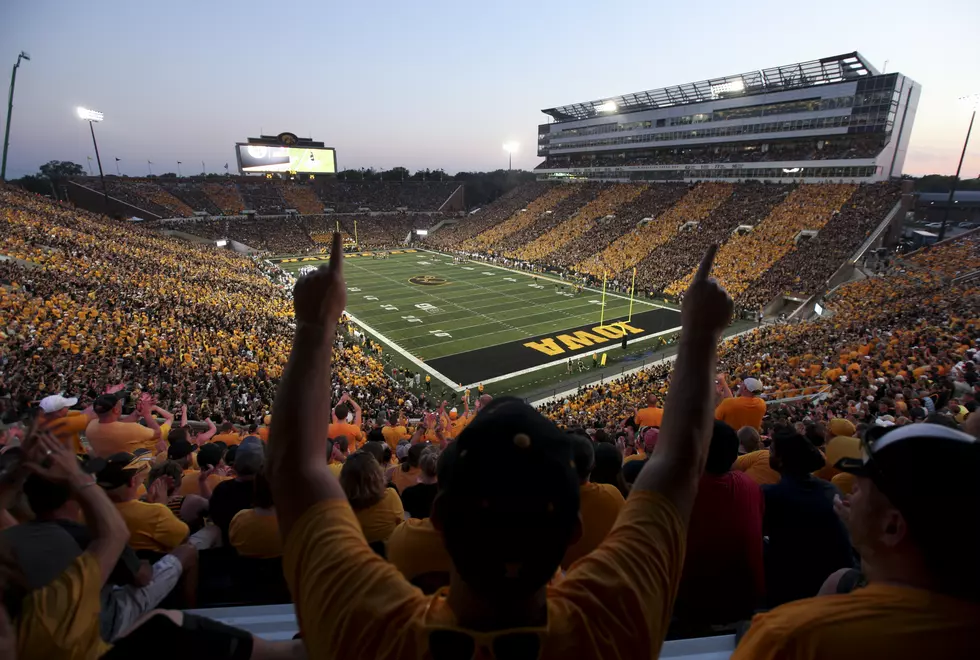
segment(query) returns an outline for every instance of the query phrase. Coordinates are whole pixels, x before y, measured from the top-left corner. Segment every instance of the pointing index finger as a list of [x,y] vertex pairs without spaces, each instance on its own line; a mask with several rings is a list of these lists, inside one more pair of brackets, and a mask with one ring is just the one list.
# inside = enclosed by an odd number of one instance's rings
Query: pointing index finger
[[710,275],[713,264],[718,248],[718,243],[712,243],[708,248],[703,256],[700,264],[694,278],[694,281],[707,280]]
[[334,232],[329,264],[329,270],[342,273],[343,267],[343,253],[342,238],[340,232]]

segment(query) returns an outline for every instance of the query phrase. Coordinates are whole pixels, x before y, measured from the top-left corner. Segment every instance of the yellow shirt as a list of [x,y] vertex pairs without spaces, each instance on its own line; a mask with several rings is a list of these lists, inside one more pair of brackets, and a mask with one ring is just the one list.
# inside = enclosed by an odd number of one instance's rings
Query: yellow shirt
[[328,468],[333,474],[339,480],[342,469],[345,463],[336,462],[328,464]]
[[854,486],[856,482],[856,477],[850,473],[840,472],[831,479],[831,483],[837,487],[844,495],[850,495],[853,491]]
[[663,412],[662,408],[650,407],[646,407],[636,412],[634,420],[638,426],[649,426],[660,427],[662,422]]
[[148,449],[153,451],[155,447],[154,432],[149,428],[134,422],[113,422],[105,424],[100,423],[98,419],[93,419],[86,425],[85,434],[94,455],[103,458],[122,452],[132,453],[138,449]]
[[[199,480],[200,470],[196,469],[189,469],[184,471],[181,485],[177,494],[184,496],[189,495],[201,495],[200,485]],[[233,479],[233,476],[224,476],[213,474],[207,478],[207,483],[210,487],[212,492],[217,485],[226,480]]]
[[398,443],[402,440],[408,440],[412,437],[407,431],[406,427],[400,425],[398,426],[387,426],[383,427],[382,432],[385,441],[393,452],[396,450]]
[[77,411],[69,411],[68,415],[45,423],[45,428],[53,433],[58,440],[69,450],[77,454],[85,454],[86,452],[80,440],[79,434],[86,430],[90,420],[87,415]]
[[66,570],[48,585],[30,592],[23,601],[21,616],[12,623],[17,635],[17,657],[22,659],[39,658],[46,660],[86,660],[99,658],[111,648],[100,636],[100,596],[102,578],[98,563],[92,554],[85,552],[78,556]]
[[[455,618],[446,601],[444,591],[428,597],[412,586],[392,564],[369,551],[347,501],[333,499],[312,506],[297,520],[284,544],[284,571],[304,633],[304,643],[310,658],[328,657],[341,647],[346,657],[374,658],[379,660],[424,657],[428,637],[418,634],[422,625],[455,625]],[[633,491],[611,532],[599,548],[578,562],[557,585],[547,587],[548,629],[540,660],[622,657],[627,648],[630,657],[657,657],[670,622],[672,605],[677,593],[685,552],[686,530],[672,503],[658,493]],[[363,634],[377,624],[385,626],[386,634]]]
[[344,422],[336,424],[330,423],[328,430],[328,438],[334,439],[342,435],[348,438],[350,451],[353,452],[354,448],[359,448],[363,445],[365,441],[363,433],[357,426]]
[[409,581],[420,575],[437,572],[450,572],[451,560],[444,546],[441,534],[432,525],[430,519],[413,519],[405,521],[397,527],[388,540],[387,545],[387,558],[402,574]]
[[229,526],[229,539],[232,546],[244,557],[263,558],[274,558],[282,555],[282,546],[276,513],[258,512],[254,509],[245,509],[238,512],[233,518]]
[[754,617],[750,628],[732,656],[733,660],[801,659],[832,658],[836,660],[866,660],[870,658],[887,658],[891,660],[948,660],[980,657],[980,635],[976,632],[980,618],[980,605],[909,587],[874,583],[847,594],[814,597],[789,603]]
[[229,447],[239,445],[243,437],[237,432],[231,431],[228,432],[217,434],[211,438],[210,442],[224,442]]
[[404,521],[404,509],[398,492],[392,488],[387,488],[381,501],[366,509],[356,512],[356,516],[367,542],[371,543],[387,540],[398,525]]
[[125,521],[130,532],[129,545],[135,550],[146,550],[163,553],[168,553],[187,538],[189,531],[188,526],[176,517],[172,511],[164,504],[142,502],[137,500],[131,500],[126,502],[116,503],[116,507]]
[[750,426],[761,432],[762,421],[766,411],[766,403],[761,398],[737,396],[724,399],[719,403],[715,413],[715,418],[724,422],[737,431],[743,427]]
[[626,464],[626,463],[638,460],[644,460],[648,457],[644,452],[640,451],[640,452],[625,457],[623,463]]
[[399,494],[406,488],[417,484],[421,471],[419,467],[411,468],[407,471],[402,470],[401,464],[392,474],[391,482],[394,484]]
[[772,484],[778,483],[781,479],[781,475],[770,467],[769,463],[770,451],[765,449],[738,456],[733,467],[736,470],[744,472],[754,481],[759,485]]
[[567,549],[561,565],[566,569],[579,559],[596,549],[608,535],[625,503],[623,496],[617,488],[609,484],[589,483],[580,486],[580,515],[582,522],[582,537]]

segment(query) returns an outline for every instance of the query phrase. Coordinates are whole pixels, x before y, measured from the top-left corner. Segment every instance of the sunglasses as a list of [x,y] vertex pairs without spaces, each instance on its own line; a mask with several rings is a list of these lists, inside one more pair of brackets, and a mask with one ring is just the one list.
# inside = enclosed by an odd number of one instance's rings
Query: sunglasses
[[[472,660],[490,658],[497,660],[539,660],[541,655],[548,629],[544,627],[519,628],[488,632],[473,631],[451,626],[426,625],[425,630],[428,637],[428,651],[433,660]],[[427,606],[423,621],[427,619],[428,611],[434,599]]]

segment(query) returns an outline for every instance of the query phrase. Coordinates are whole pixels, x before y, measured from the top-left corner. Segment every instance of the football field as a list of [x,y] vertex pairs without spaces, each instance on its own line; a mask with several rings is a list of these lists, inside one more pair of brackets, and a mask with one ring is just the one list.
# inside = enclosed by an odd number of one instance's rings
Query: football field
[[[345,275],[348,288],[347,313],[358,327],[449,387],[457,390],[501,381],[575,359],[608,352],[610,359],[620,352],[624,337],[630,345],[677,332],[681,321],[677,310],[635,299],[631,319],[629,297],[606,292],[604,311],[601,291],[586,289],[578,294],[573,286],[551,276],[526,274],[478,262],[453,263],[453,257],[423,250],[393,250],[387,259],[378,259],[370,252],[345,255]],[[312,256],[269,259],[294,274],[323,263],[325,258]]]

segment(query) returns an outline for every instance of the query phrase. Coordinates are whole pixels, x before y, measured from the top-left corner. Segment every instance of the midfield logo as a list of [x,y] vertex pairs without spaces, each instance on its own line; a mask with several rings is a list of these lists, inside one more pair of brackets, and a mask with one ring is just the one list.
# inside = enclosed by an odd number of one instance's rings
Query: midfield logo
[[415,276],[409,279],[409,282],[413,284],[427,286],[438,286],[447,284],[450,282],[443,277],[428,275],[421,275],[419,276]]

